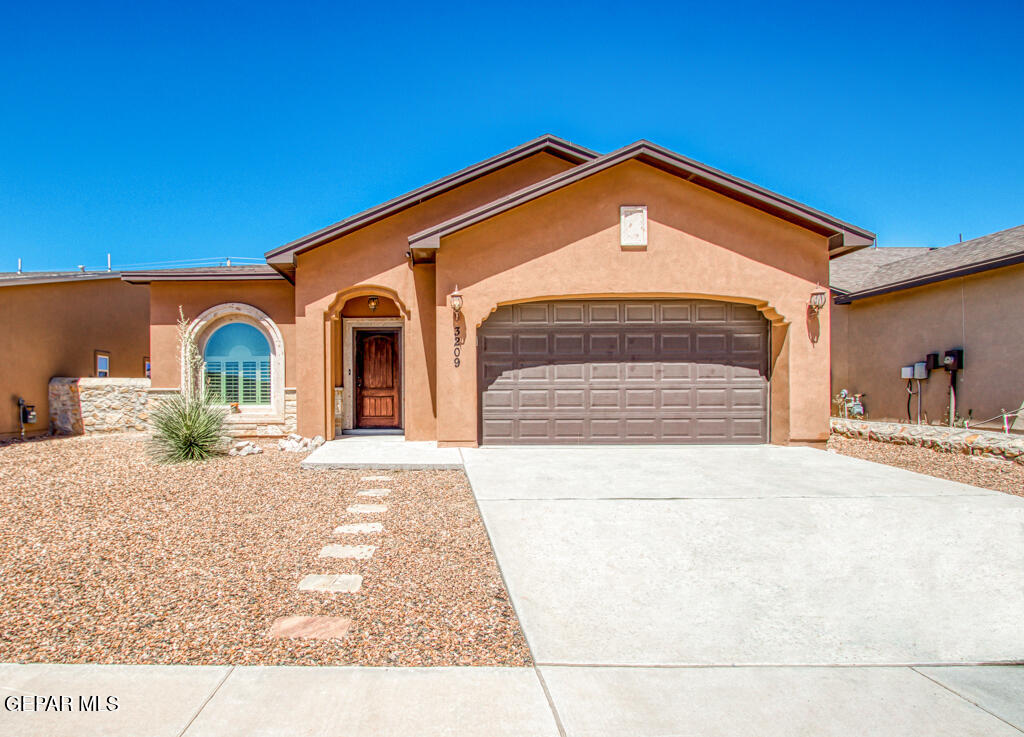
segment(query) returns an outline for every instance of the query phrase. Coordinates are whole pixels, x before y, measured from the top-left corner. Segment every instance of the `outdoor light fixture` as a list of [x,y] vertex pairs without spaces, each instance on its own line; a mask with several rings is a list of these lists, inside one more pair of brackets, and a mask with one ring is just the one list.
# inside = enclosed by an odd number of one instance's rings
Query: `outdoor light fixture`
[[459,291],[457,284],[455,289],[450,296],[451,306],[456,315],[460,315],[463,305],[463,297]]
[[377,309],[379,302],[379,298],[376,296],[370,296],[367,300],[367,304],[370,311],[373,312]]
[[825,305],[827,301],[827,292],[823,289],[818,289],[811,293],[809,305],[811,309],[814,313],[818,313]]

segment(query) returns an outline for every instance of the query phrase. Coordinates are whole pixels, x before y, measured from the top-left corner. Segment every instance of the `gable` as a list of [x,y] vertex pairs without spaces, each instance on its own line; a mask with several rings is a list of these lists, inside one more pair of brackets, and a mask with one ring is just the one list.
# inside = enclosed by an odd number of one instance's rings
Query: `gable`
[[409,244],[415,259],[417,251],[427,253],[439,249],[442,239],[464,229],[589,178],[628,161],[637,161],[663,171],[827,238],[830,254],[836,255],[870,245],[874,242],[874,234],[785,197],[645,141],[640,141],[615,152],[602,156],[493,202],[410,236]]

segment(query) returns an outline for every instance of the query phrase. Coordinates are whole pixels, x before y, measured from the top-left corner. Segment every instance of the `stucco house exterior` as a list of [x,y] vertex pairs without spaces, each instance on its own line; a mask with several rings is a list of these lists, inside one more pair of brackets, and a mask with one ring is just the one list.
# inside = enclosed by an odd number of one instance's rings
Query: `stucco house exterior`
[[[1024,400],[1024,342],[1020,328],[1024,307],[1024,225],[940,248],[866,248],[832,261],[832,388],[864,393],[868,419],[917,422],[917,396],[908,396],[908,380],[901,378],[901,368],[925,361],[928,354],[937,354],[940,363],[948,351],[963,350],[962,366],[956,371],[954,413],[977,424],[1021,407]],[[948,424],[951,374],[941,368],[926,370],[927,378],[920,381],[922,422]],[[985,425],[1002,428],[1001,418]],[[917,381],[912,381],[909,389],[917,392]],[[1024,430],[1024,421],[1017,421],[1016,428]]]
[[149,298],[147,289],[125,283],[118,272],[59,271],[55,272],[0,272],[0,350],[4,356],[0,373],[0,438],[16,436],[21,432],[18,399],[35,407],[36,421],[25,425],[26,435],[38,435],[50,431],[49,382],[52,377],[84,377],[101,381],[113,377],[145,378],[149,359]]
[[402,432],[408,440],[434,440],[443,447],[496,443],[696,443],[755,442],[823,444],[829,433],[829,306],[811,307],[812,296],[827,290],[830,258],[873,244],[873,233],[642,140],[606,155],[546,135],[270,251],[265,265],[125,273],[126,282],[149,285],[153,393],[178,390],[181,372],[176,356],[175,323],[180,305],[191,320],[207,362],[207,383],[237,407],[229,421],[255,435],[273,435],[292,430],[330,438],[348,431]]

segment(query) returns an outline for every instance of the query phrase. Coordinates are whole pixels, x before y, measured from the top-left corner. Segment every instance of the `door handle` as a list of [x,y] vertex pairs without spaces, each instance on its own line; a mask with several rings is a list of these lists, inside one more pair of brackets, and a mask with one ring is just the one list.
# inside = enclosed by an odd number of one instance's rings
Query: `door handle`
[[360,376],[358,379],[357,377],[356,384],[357,388],[361,388],[362,384],[362,381]]

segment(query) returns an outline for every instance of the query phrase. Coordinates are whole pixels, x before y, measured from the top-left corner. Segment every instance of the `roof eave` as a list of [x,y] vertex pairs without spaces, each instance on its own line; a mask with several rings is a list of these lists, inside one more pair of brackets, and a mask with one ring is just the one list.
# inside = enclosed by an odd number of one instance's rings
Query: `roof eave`
[[895,292],[961,277],[967,276],[1008,266],[1024,263],[1024,252],[1023,252],[986,261],[920,276],[894,283],[854,292],[848,293],[836,298],[835,303],[840,304],[848,304],[854,301]]
[[396,213],[536,154],[547,153],[577,164],[592,160],[599,156],[596,152],[551,135],[545,135],[466,168],[296,240],[267,252],[265,256],[268,264],[276,268],[280,265],[293,264],[296,256],[353,231],[384,219]]
[[828,238],[830,255],[835,256],[872,245],[876,234],[832,217],[800,203],[645,141],[641,141],[556,175],[413,235],[408,238],[411,248],[437,249],[444,237],[629,160],[637,159],[683,178],[816,232]]
[[214,273],[204,274],[162,274],[158,272],[126,272],[120,277],[124,281],[131,284],[149,284],[155,281],[179,281],[200,282],[223,281],[249,281],[280,280],[283,275],[276,273],[262,273],[218,274]]
[[71,283],[112,279],[120,279],[120,272],[109,272],[89,273],[74,272],[65,276],[34,277],[27,275],[6,279],[0,279],[0,287],[15,286],[23,286],[44,284]]

